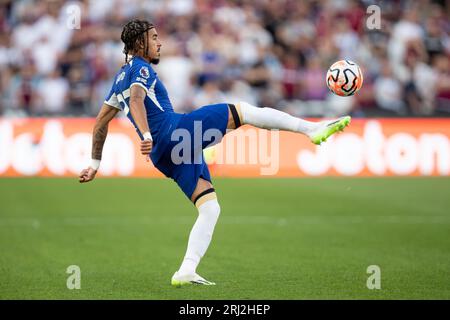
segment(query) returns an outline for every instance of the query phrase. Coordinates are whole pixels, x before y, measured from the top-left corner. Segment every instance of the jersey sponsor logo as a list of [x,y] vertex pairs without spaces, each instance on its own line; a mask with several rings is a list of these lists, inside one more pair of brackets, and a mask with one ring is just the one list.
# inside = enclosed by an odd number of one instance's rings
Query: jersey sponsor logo
[[144,66],[142,68],[141,66],[140,73],[140,74],[143,78],[148,79],[150,75],[150,73],[148,67]]

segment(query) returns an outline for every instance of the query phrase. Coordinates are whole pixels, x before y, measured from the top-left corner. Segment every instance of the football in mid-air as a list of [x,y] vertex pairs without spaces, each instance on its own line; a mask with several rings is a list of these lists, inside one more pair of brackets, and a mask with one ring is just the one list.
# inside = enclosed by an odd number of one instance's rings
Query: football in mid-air
[[362,85],[363,81],[363,76],[359,66],[355,62],[348,60],[341,60],[336,62],[328,69],[326,77],[326,82],[329,89],[335,94],[341,96],[349,96],[353,95],[358,92]]

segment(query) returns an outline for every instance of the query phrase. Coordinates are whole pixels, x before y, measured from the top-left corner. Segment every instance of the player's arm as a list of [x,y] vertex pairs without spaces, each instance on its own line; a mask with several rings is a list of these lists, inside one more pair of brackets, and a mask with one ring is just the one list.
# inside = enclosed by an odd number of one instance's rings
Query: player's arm
[[141,154],[147,156],[147,161],[152,148],[152,139],[149,128],[147,119],[147,115],[146,110],[144,105],[144,101],[147,94],[144,88],[139,85],[132,85],[130,89],[130,101],[129,99],[130,107],[130,111],[133,118],[137,127],[144,138],[141,142],[140,148]]
[[91,156],[92,158],[90,166],[82,171],[79,176],[79,182],[81,183],[90,181],[94,179],[96,174],[99,167],[102,156],[102,152],[105,140],[107,136],[109,123],[115,116],[118,113],[119,109],[110,106],[106,104],[103,104],[102,108],[97,116],[93,131],[92,146],[92,152]]

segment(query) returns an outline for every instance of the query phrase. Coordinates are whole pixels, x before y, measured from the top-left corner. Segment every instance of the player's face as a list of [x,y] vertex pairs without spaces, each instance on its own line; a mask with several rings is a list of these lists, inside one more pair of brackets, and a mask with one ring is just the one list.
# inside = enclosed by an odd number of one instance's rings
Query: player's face
[[158,38],[158,35],[155,28],[153,28],[147,32],[147,36],[149,57],[148,58],[150,62],[154,64],[158,64],[159,62],[160,56],[160,52],[161,44]]

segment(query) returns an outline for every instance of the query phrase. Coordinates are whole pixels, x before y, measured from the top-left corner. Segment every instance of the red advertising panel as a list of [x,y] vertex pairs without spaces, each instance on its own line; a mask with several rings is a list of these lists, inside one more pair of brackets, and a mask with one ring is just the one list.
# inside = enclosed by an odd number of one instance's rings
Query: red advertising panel
[[[318,147],[314,145],[303,135],[285,132],[264,130],[246,126],[226,135],[222,143],[205,150],[204,153],[213,175],[222,176],[254,177],[259,176],[281,176],[285,177],[334,175],[355,176],[428,175],[447,176],[450,171],[450,119],[354,119],[348,129],[343,133],[334,136],[327,142]],[[0,176],[74,176],[89,163],[91,147],[91,134],[95,119],[79,119],[53,118],[51,119],[0,119]],[[139,152],[139,139],[134,129],[127,119],[115,119],[110,124],[108,137],[105,144],[100,172],[103,176],[162,176]]]

